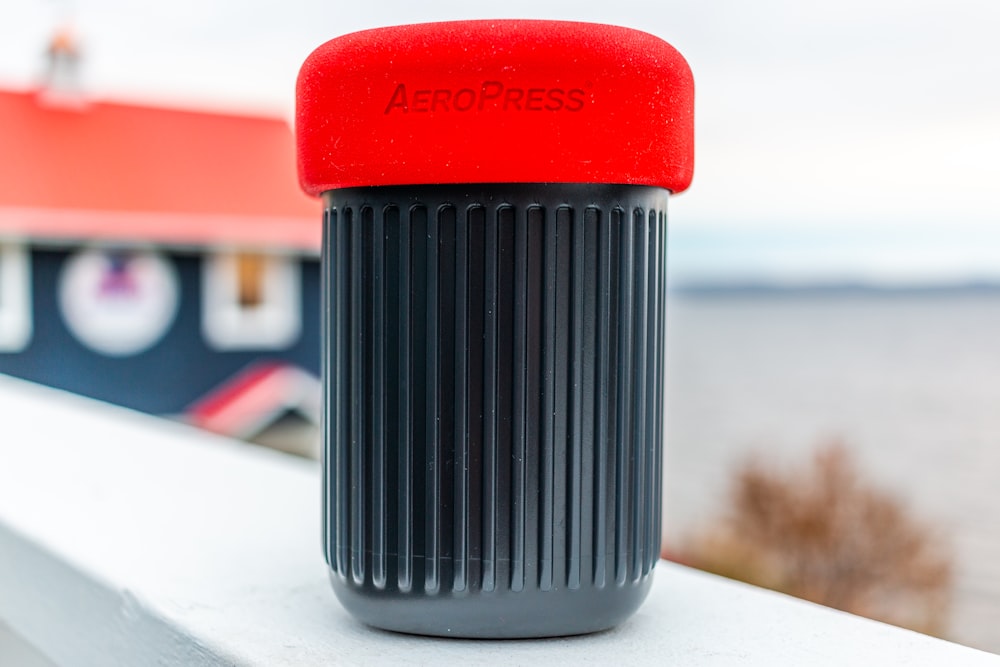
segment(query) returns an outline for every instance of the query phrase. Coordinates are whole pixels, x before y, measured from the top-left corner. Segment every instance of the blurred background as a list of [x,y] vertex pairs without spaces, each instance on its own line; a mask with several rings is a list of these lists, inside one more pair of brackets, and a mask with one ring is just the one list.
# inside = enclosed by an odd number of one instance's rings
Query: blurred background
[[[312,49],[337,35],[380,25],[465,18],[528,17],[617,23],[657,34],[685,54],[696,77],[696,166],[693,188],[670,202],[665,552],[669,557],[1000,652],[1000,227],[1000,41],[1000,5],[973,0],[852,0],[821,4],[783,0],[643,3],[538,0],[333,3],[316,0],[195,2],[7,0],[0,7],[0,187],[0,369],[309,455],[314,452],[318,332],[315,317],[319,207],[296,193],[290,133],[297,68]],[[67,169],[80,192],[10,185],[30,170]],[[230,181],[211,180],[242,161],[230,157],[250,145],[268,168]],[[139,157],[114,128],[178,139]],[[131,182],[125,175],[166,159],[182,173]],[[60,281],[98,285],[101,300],[64,298]],[[195,376],[177,374],[178,359],[214,354]],[[87,176],[89,158],[115,172],[115,188]],[[151,382],[180,391],[143,405]],[[29,327],[14,312],[33,298],[39,309]],[[277,183],[263,199],[239,202],[262,188],[246,184]],[[112,371],[94,371],[99,356],[119,365]],[[919,619],[898,611],[915,606],[928,611]],[[159,297],[144,299],[142,285],[157,286]],[[291,314],[270,304],[301,302]],[[222,315],[200,317],[190,302]],[[95,374],[106,386],[83,386]],[[34,297],[15,286],[31,283]],[[70,366],[77,379],[57,375]]]

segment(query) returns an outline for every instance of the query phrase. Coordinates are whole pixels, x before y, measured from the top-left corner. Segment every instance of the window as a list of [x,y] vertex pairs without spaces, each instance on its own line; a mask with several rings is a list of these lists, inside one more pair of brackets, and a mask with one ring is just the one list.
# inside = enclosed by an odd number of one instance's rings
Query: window
[[67,327],[86,346],[105,355],[120,357],[135,355],[152,348],[166,335],[174,320],[179,306],[179,282],[172,264],[168,258],[150,250],[140,249],[110,249],[93,248],[81,251],[68,258],[62,269],[59,294],[60,307]]
[[241,308],[249,310],[261,306],[264,302],[265,262],[264,257],[259,254],[242,253],[235,257],[237,276],[238,302]]
[[30,341],[32,330],[30,258],[28,251],[23,245],[7,242],[0,242],[0,353],[22,351]]
[[203,264],[203,333],[209,345],[219,350],[270,349],[287,348],[296,342],[301,332],[301,282],[300,267],[296,257],[244,252],[218,253],[207,257]]

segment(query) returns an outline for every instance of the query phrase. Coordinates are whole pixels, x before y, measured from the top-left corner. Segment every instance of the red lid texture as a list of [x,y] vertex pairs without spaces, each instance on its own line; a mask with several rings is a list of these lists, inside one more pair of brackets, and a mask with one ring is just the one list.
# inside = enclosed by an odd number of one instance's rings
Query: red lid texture
[[559,182],[652,185],[678,192],[689,186],[693,169],[693,79],[686,61],[673,47],[655,36],[631,29],[597,24],[527,20],[484,20],[421,24],[369,30],[333,39],[315,50],[304,63],[298,78],[296,124],[300,184],[309,195],[346,187],[410,184]]

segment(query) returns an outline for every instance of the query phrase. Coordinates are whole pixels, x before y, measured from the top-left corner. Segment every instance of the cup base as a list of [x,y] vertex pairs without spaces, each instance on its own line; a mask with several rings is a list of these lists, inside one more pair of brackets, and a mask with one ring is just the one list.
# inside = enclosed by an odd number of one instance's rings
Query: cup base
[[421,592],[405,594],[395,591],[356,588],[331,568],[328,573],[337,598],[350,614],[367,625],[400,633],[431,636],[482,639],[518,639],[556,637],[586,634],[607,630],[620,624],[635,612],[647,596],[652,582],[652,572],[637,581],[603,588],[583,588],[575,590],[540,591],[536,589],[513,592],[509,590],[452,592],[430,595]]

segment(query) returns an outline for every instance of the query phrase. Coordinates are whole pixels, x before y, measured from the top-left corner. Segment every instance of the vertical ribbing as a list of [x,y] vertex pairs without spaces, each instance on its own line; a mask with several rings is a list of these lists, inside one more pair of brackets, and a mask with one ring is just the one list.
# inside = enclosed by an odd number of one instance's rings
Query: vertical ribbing
[[453,590],[465,591],[469,584],[469,476],[470,443],[469,420],[469,337],[469,291],[468,286],[469,258],[468,221],[461,221],[454,225],[455,252],[454,279],[454,361],[454,487],[454,511]]
[[[332,315],[334,308],[333,279],[334,271],[321,271],[321,339],[330,343],[321,348],[322,408],[320,418],[320,432],[326,434],[332,425],[331,421],[336,404],[331,366],[334,355],[333,350],[334,345]],[[333,468],[327,446],[320,449],[320,461],[322,478],[321,519],[323,530],[323,546],[325,559],[334,571],[338,570],[336,551],[332,543],[335,533],[331,516],[336,489],[336,484]],[[323,256],[332,258],[336,256],[335,235],[337,213],[336,209],[326,209],[323,218],[322,247]]]
[[656,342],[659,358],[656,382],[657,388],[657,395],[653,404],[655,409],[656,429],[653,443],[656,454],[656,462],[653,468],[654,472],[655,487],[652,497],[654,503],[653,536],[654,551],[651,560],[655,561],[659,556],[661,545],[662,517],[662,491],[664,432],[666,350],[665,345],[667,306],[667,213],[661,209],[658,215],[658,225],[659,235],[657,245],[659,273],[658,285],[659,289],[659,299],[657,311],[658,327]]
[[356,219],[351,222],[350,237],[351,248],[350,261],[350,335],[349,339],[350,359],[350,470],[351,476],[350,499],[351,527],[350,531],[351,575],[355,584],[361,585],[364,581],[365,497],[365,483],[364,448],[365,440],[364,407],[365,391],[363,379],[364,355],[363,289],[364,283],[363,270],[362,223]]
[[591,451],[584,442],[586,438],[583,423],[584,415],[583,411],[585,390],[585,355],[593,352],[586,348],[584,329],[586,303],[584,277],[585,237],[582,218],[570,218],[572,253],[570,261],[571,292],[570,305],[570,325],[568,349],[570,353],[569,376],[569,408],[570,426],[567,440],[568,476],[567,491],[568,533],[567,585],[571,589],[578,589],[581,584],[583,494],[583,460],[585,453]]
[[556,366],[558,337],[557,332],[557,272],[558,266],[556,225],[554,220],[545,219],[543,210],[536,206],[529,209],[529,224],[543,224],[545,230],[543,255],[544,267],[543,344],[542,351],[543,373],[542,396],[543,403],[542,430],[542,440],[540,450],[540,470],[539,552],[539,588],[544,591],[551,590],[553,584],[554,508],[555,503],[554,488],[555,422],[553,418],[556,408]]
[[419,475],[425,468],[423,459],[424,451],[425,398],[424,345],[426,330],[426,245],[427,211],[425,206],[414,205],[408,209],[408,223],[401,227],[401,254],[405,255],[406,269],[404,273],[405,289],[401,285],[401,317],[405,318],[403,328],[407,335],[400,342],[405,351],[405,361],[400,363],[404,375],[400,384],[405,384],[406,402],[404,415],[406,447],[401,453],[400,492],[405,498],[406,512],[401,532],[404,541],[400,571],[400,591],[417,590],[418,566],[422,566],[424,535],[423,527],[424,505],[423,498],[424,482]]
[[510,507],[512,484],[513,452],[513,387],[515,375],[514,370],[514,302],[516,265],[515,258],[516,234],[516,209],[506,207],[498,218],[497,305],[497,334],[496,461],[496,486],[498,495],[496,505],[496,574],[498,587],[508,588],[510,579],[511,527],[512,513]]
[[500,207],[493,216],[487,216],[485,227],[484,303],[480,306],[485,309],[483,374],[484,380],[484,431],[483,454],[483,546],[482,589],[488,592],[496,589],[496,568],[497,546],[496,541],[498,502],[497,470],[498,394],[497,379],[498,375],[497,360],[497,316],[498,296],[497,292],[499,249],[498,233],[500,216],[513,215],[511,207]]
[[349,414],[350,344],[350,310],[349,306],[350,284],[350,231],[352,212],[349,207],[342,211],[335,233],[338,255],[335,270],[335,332],[333,338],[335,361],[334,367],[335,375],[334,383],[336,390],[335,420],[331,426],[334,442],[332,460],[336,468],[336,504],[333,512],[336,518],[337,527],[335,540],[336,544],[338,573],[342,577],[348,577],[350,558],[349,534],[350,488],[349,442],[351,421]]
[[[644,466],[644,484],[647,499],[656,500],[654,467],[658,464],[656,455],[657,417],[662,413],[655,407],[659,398],[658,390],[660,355],[663,347],[658,344],[659,320],[659,312],[662,307],[659,286],[660,257],[658,253],[659,231],[656,211],[650,211],[648,216],[647,247],[647,269],[648,311],[646,333],[647,352],[646,389],[646,441],[640,447],[645,450],[646,462]],[[642,561],[642,575],[647,574],[658,556],[658,546],[654,544],[654,530],[655,507],[648,501],[644,500],[642,506],[644,511],[643,532],[641,543],[644,554]]]
[[608,494],[608,475],[609,467],[608,454],[613,432],[610,422],[609,400],[615,388],[610,378],[611,365],[615,360],[610,351],[611,326],[613,319],[610,309],[613,294],[611,280],[612,261],[611,242],[614,233],[606,215],[601,217],[601,211],[594,207],[588,207],[586,212],[587,218],[595,223],[598,229],[597,308],[600,314],[596,334],[596,389],[593,406],[595,418],[595,444],[593,452],[594,468],[594,495],[592,504],[594,513],[594,585],[600,589],[607,584],[607,556],[609,523],[608,508],[613,507]]
[[585,205],[507,197],[485,198],[458,206],[454,200],[419,202],[379,193],[331,205],[325,215],[323,296],[324,358],[324,552],[339,580],[355,587],[406,594],[556,594],[561,590],[624,588],[647,576],[659,551],[665,294],[665,219],[659,199],[639,207],[617,197]]
[[524,216],[527,237],[526,311],[525,351],[526,361],[525,377],[526,381],[524,427],[525,436],[524,481],[525,492],[524,499],[524,590],[537,589],[542,553],[540,535],[544,529],[542,524],[543,486],[539,472],[541,468],[544,433],[544,349],[545,273],[545,245],[546,231],[542,211],[536,207],[530,207]]
[[594,503],[596,458],[594,452],[598,449],[596,412],[593,408],[598,398],[596,380],[599,362],[597,340],[597,331],[601,316],[598,306],[598,284],[599,239],[598,220],[592,207],[584,210],[577,229],[582,237],[582,285],[579,292],[580,300],[576,302],[582,317],[582,350],[579,361],[579,388],[581,418],[575,450],[580,460],[580,555],[581,586],[591,586],[594,582],[594,541],[597,530],[596,519],[599,509]]
[[647,354],[647,310],[648,300],[646,267],[648,255],[646,216],[642,209],[637,209],[633,212],[634,270],[633,337],[632,360],[632,394],[633,398],[632,420],[634,451],[632,459],[632,491],[629,503],[631,518],[631,555],[629,569],[629,581],[637,581],[642,571],[645,548],[645,521],[646,413],[646,376],[649,360]]
[[371,348],[371,357],[365,380],[370,387],[371,415],[368,423],[370,430],[366,440],[371,443],[371,511],[369,520],[371,528],[372,578],[374,586],[380,589],[385,588],[387,581],[387,527],[386,450],[385,400],[386,396],[385,365],[385,281],[386,275],[384,258],[385,246],[384,213],[377,216],[371,206],[362,209],[362,223],[366,229],[366,245],[370,244],[371,262],[370,276],[366,270],[366,283],[372,291],[370,300],[371,314],[365,318],[371,328],[367,343]]
[[555,403],[553,413],[546,418],[553,420],[552,480],[553,486],[552,528],[553,538],[552,569],[555,587],[566,587],[567,581],[568,533],[571,521],[571,516],[568,493],[569,463],[572,448],[570,428],[571,407],[570,400],[570,387],[573,381],[570,370],[570,350],[573,344],[570,327],[572,305],[572,271],[571,267],[573,210],[567,206],[559,206],[555,212],[556,244],[556,276],[555,359]]
[[513,378],[512,397],[513,401],[511,519],[511,568],[510,589],[515,592],[523,591],[525,583],[525,560],[527,488],[526,483],[526,455],[529,437],[528,406],[529,386],[528,342],[530,335],[528,312],[529,266],[528,221],[524,215],[517,218],[515,240],[514,317],[513,336]]
[[437,460],[434,466],[434,477],[437,519],[434,553],[437,561],[438,589],[448,589],[453,582],[446,582],[449,568],[454,574],[455,544],[454,500],[456,496],[455,460],[465,442],[456,432],[456,401],[459,391],[456,385],[456,282],[456,232],[457,212],[453,205],[447,204],[439,207],[437,213],[435,262],[437,275],[435,324],[436,334],[430,342],[436,346],[437,353],[435,379],[437,401],[435,417],[437,442],[435,448]]
[[631,444],[632,380],[632,325],[634,314],[631,307],[634,289],[633,278],[634,252],[633,233],[634,229],[629,218],[623,213],[620,218],[619,233],[619,286],[618,299],[620,306],[618,322],[618,375],[617,398],[616,483],[615,505],[616,509],[615,528],[615,581],[618,586],[625,584],[628,572],[630,525],[629,518],[631,482],[630,477],[632,470],[629,464],[633,448]]
[[440,588],[440,531],[441,513],[440,472],[442,457],[440,410],[441,404],[439,376],[440,368],[438,337],[439,330],[438,311],[438,263],[439,221],[437,216],[428,216],[426,238],[427,267],[426,272],[426,336],[422,360],[424,365],[426,382],[424,392],[426,402],[424,475],[425,479],[424,510],[425,529],[424,533],[425,553],[424,590],[429,593],[437,593]]
[[469,245],[468,278],[468,408],[467,475],[469,490],[467,514],[468,526],[468,584],[470,588],[482,587],[484,579],[485,530],[484,521],[484,455],[486,388],[485,336],[486,318],[486,278],[484,270],[486,263],[486,208],[476,204],[468,209],[468,241]]
[[385,587],[392,588],[394,584],[404,585],[404,574],[408,574],[405,538],[409,512],[409,496],[403,492],[401,474],[405,467],[404,461],[409,454],[407,415],[408,411],[408,397],[400,382],[407,374],[405,348],[401,341],[408,339],[408,333],[402,330],[406,283],[408,277],[408,249],[405,254],[401,236],[406,225],[401,222],[399,206],[392,204],[382,206],[381,227],[383,240],[382,263],[384,271],[382,291],[384,295],[382,303],[381,347],[384,360],[384,375],[382,387],[384,395],[381,422],[384,426],[384,464],[383,487],[385,516],[380,519],[385,529],[386,571]]

